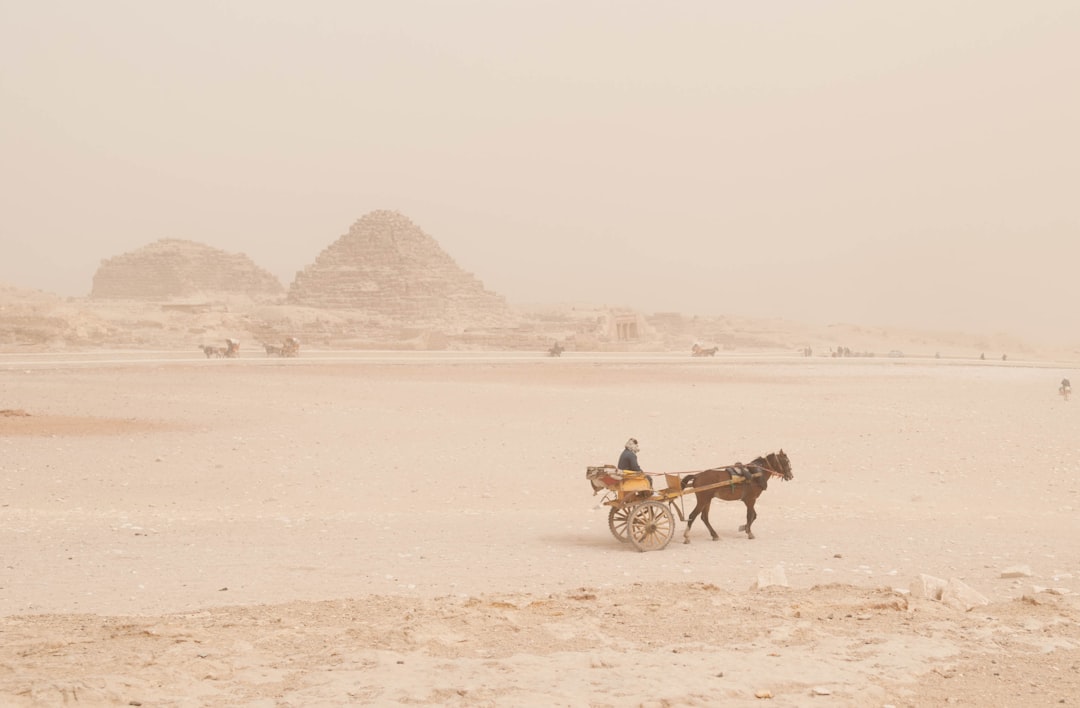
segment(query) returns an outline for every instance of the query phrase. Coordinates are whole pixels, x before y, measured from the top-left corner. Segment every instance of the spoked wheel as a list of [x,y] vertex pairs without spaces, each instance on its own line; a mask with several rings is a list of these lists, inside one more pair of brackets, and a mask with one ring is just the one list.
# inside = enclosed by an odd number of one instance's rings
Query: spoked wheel
[[612,507],[609,512],[609,528],[614,537],[621,542],[626,542],[629,540],[627,531],[627,527],[630,513],[633,507],[624,507]]
[[646,501],[631,508],[627,527],[629,540],[640,552],[661,550],[665,548],[674,536],[674,518],[668,505],[657,501]]

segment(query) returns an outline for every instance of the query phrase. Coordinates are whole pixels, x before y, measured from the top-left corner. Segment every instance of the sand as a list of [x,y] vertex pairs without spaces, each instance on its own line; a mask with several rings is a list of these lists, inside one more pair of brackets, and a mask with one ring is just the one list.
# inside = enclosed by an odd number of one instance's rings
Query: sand
[[[400,354],[305,351],[299,359],[204,360],[199,353],[0,354],[0,452],[0,705],[291,706],[346,705],[576,706],[786,706],[1061,705],[1080,701],[1080,463],[1075,452],[1080,400],[1062,401],[1055,388],[1072,367],[1044,362],[719,355],[706,359],[677,355]],[[759,501],[754,541],[736,531],[745,513],[740,502],[714,502],[715,543],[698,521],[686,545],[680,531],[665,550],[641,554],[609,533],[607,511],[584,477],[587,465],[612,464],[629,436],[638,438],[646,471],[686,471],[742,461],[783,448],[793,463],[795,479],[772,483]],[[910,592],[924,573],[986,598],[968,609]],[[758,589],[759,578],[787,582]]]

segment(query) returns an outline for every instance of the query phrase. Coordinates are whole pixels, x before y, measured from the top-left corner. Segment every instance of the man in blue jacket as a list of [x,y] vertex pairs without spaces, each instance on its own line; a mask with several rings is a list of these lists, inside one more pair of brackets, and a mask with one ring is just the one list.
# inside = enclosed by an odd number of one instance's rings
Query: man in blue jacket
[[[620,455],[617,467],[621,470],[629,470],[645,474],[638,461],[637,454],[639,451],[639,445],[636,438],[630,438],[626,443],[622,452]],[[649,482],[650,487],[653,485],[650,477],[645,477]]]

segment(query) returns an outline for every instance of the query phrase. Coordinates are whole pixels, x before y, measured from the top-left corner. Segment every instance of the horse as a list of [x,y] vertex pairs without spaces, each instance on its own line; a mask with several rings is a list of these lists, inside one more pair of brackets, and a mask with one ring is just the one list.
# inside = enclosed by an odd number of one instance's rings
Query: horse
[[207,345],[200,345],[199,349],[200,348],[203,352],[207,358],[218,357],[224,356],[224,349],[211,346]]
[[283,346],[281,346],[265,343],[263,345],[267,356],[273,355],[280,356],[284,356]]
[[300,342],[296,337],[290,336],[285,339],[281,347],[279,355],[283,357],[295,357],[299,356],[300,348]]
[[[759,457],[747,465],[737,464],[732,466],[709,469],[683,478],[682,489],[694,488],[697,501],[695,507],[689,516],[684,534],[684,543],[690,543],[689,535],[693,523],[700,513],[703,522],[711,534],[712,540],[716,541],[720,538],[709,522],[708,514],[712,499],[716,497],[726,501],[743,501],[746,507],[746,523],[739,527],[738,531],[744,531],[749,539],[755,539],[750,527],[757,516],[754,506],[757,499],[767,488],[769,478],[776,476],[785,481],[793,479],[792,468],[787,454],[782,450]],[[735,476],[741,477],[743,481],[736,481]]]

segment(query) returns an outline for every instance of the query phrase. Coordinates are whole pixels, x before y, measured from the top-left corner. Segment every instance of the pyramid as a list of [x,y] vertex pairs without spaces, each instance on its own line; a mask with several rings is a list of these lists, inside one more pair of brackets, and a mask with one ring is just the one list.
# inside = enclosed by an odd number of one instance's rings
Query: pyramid
[[361,310],[404,323],[482,324],[497,325],[508,323],[514,318],[504,298],[484,288],[482,282],[459,267],[437,242],[406,217],[395,211],[381,210],[370,212],[354,223],[348,232],[322,251],[313,263],[298,273],[288,292],[288,302],[315,308]]
[[162,239],[136,250],[103,261],[94,275],[90,297],[101,299],[159,300],[186,297],[208,293],[242,294],[254,297],[265,296],[280,296],[284,290],[279,280],[267,271],[257,266],[245,254],[233,254],[192,241],[180,239]]

